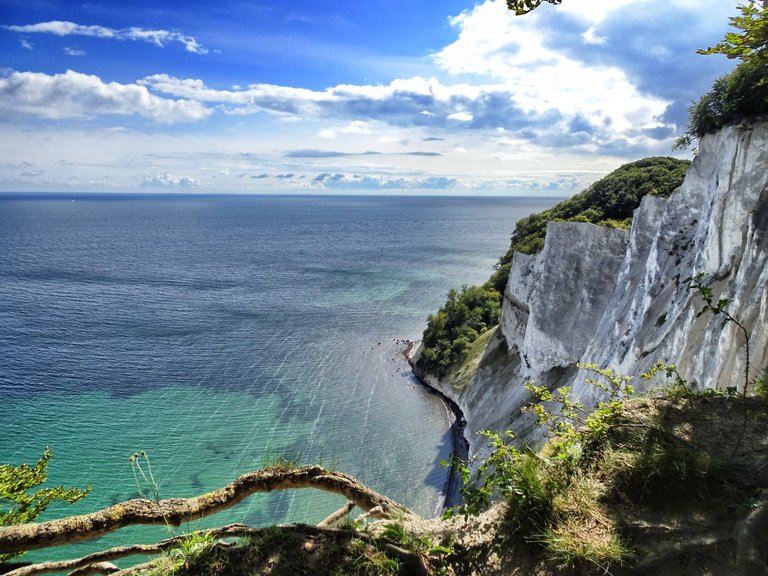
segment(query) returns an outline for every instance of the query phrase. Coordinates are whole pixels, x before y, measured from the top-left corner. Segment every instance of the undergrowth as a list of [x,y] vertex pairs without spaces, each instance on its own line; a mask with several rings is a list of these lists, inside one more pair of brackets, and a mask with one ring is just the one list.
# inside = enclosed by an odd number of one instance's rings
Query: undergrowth
[[[660,373],[669,375],[675,398],[663,395],[649,399],[633,399],[632,378],[592,365],[579,366],[595,375],[586,381],[604,392],[605,399],[592,411],[574,399],[569,387],[552,390],[531,384],[526,385],[533,399],[525,408],[547,432],[547,443],[538,451],[516,444],[512,431],[499,434],[485,431],[490,455],[472,475],[472,462],[459,465],[467,483],[463,489],[464,505],[451,512],[475,516],[500,497],[505,501],[505,513],[499,546],[514,546],[521,542],[544,555],[546,561],[560,567],[573,567],[584,572],[594,570],[605,572],[612,566],[624,564],[633,557],[633,549],[617,528],[609,512],[610,506],[627,505],[656,509],[693,500],[704,502],[710,497],[725,495],[730,463],[727,457],[713,455],[685,425],[675,406],[686,398],[706,399],[709,395],[692,392],[673,366],[659,364],[646,377],[651,378]],[[736,501],[741,495],[733,493]]]

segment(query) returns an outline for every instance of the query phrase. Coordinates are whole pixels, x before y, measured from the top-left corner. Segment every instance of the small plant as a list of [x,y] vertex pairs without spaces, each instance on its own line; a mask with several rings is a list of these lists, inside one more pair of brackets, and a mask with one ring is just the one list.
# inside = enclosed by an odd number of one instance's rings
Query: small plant
[[279,455],[280,456],[266,457],[261,460],[261,468],[266,471],[281,472],[292,470],[298,467],[298,459]]
[[768,399],[768,368],[763,370],[762,375],[754,380],[754,389],[757,396],[764,399]]
[[[152,500],[156,502],[160,502],[159,490],[159,486],[153,474],[149,457],[145,451],[140,451],[133,454],[129,459],[138,493],[143,498]],[[148,499],[146,489],[152,497]],[[143,467],[146,466],[146,473]],[[144,462],[144,466],[142,464],[142,458]]]
[[432,556],[448,554],[452,552],[450,547],[435,544],[430,537],[425,535],[419,536],[412,533],[407,530],[402,523],[397,522],[393,522],[385,525],[381,534],[382,538],[389,540],[405,549],[420,555]]
[[214,536],[210,532],[204,531],[195,531],[183,536],[178,547],[168,553],[171,558],[181,560],[181,565],[187,567],[198,562],[211,552],[216,543]]
[[746,357],[745,359],[744,380],[742,395],[746,396],[750,380],[750,334],[742,322],[730,314],[726,308],[731,300],[724,298],[720,298],[715,304],[712,288],[705,284],[705,273],[700,273],[695,276],[685,279],[683,283],[687,284],[689,289],[698,291],[704,301],[704,307],[698,312],[697,318],[710,311],[714,316],[722,315],[723,319],[720,327],[732,322],[736,327],[742,331],[745,340],[744,345]]
[[351,565],[357,574],[388,576],[396,576],[402,573],[404,567],[402,562],[399,559],[390,557],[383,552],[376,550],[367,543],[359,539],[353,539],[350,543],[349,548],[352,555]]
[[708,388],[702,390],[696,391],[688,380],[684,379],[679,373],[675,364],[667,364],[664,362],[657,362],[646,372],[641,374],[641,377],[646,380],[653,380],[659,373],[663,373],[668,380],[659,390],[664,397],[676,399],[690,398],[696,396],[719,396],[723,394],[720,390]]

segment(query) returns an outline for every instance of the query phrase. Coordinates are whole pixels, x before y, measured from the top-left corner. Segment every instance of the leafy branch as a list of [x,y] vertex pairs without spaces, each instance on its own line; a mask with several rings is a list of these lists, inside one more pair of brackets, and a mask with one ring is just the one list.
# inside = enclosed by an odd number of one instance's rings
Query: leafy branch
[[745,341],[744,345],[746,353],[744,372],[744,381],[742,395],[746,395],[750,381],[749,376],[751,367],[750,360],[750,333],[741,321],[729,313],[726,308],[730,304],[730,300],[726,298],[720,298],[715,303],[712,288],[705,284],[705,273],[700,273],[695,276],[686,278],[683,282],[688,285],[689,290],[697,290],[704,302],[704,306],[697,314],[697,318],[708,312],[712,313],[716,316],[722,315],[723,319],[721,323],[721,327],[725,327],[728,323],[733,323],[736,327],[742,331]]

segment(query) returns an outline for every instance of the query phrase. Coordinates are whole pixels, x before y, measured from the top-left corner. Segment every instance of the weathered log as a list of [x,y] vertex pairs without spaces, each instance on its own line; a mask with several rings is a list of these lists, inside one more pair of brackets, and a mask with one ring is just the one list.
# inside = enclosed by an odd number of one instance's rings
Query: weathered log
[[376,516],[385,518],[399,515],[407,517],[414,515],[407,508],[365,486],[353,477],[339,472],[331,472],[319,466],[313,465],[290,469],[267,469],[244,474],[223,488],[196,497],[185,499],[170,499],[157,501],[136,499],[114,505],[93,513],[39,523],[0,527],[0,553],[13,553],[73,543],[96,538],[115,530],[134,524],[162,524],[178,526],[183,522],[196,520],[232,507],[254,493],[303,488],[314,488],[343,495],[364,511],[381,510]]

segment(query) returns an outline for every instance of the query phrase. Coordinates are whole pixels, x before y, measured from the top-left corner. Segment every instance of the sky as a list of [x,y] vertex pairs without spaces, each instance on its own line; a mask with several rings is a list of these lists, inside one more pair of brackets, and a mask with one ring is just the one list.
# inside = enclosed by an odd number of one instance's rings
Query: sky
[[528,16],[516,17],[500,0],[391,0],[373,3],[347,0],[155,1],[0,0],[0,191],[254,193],[532,195],[569,196],[627,161],[655,155],[672,155],[673,140],[685,130],[688,107],[735,64],[724,57],[695,54],[721,40],[738,3],[725,0],[564,0],[560,6],[544,5]]

